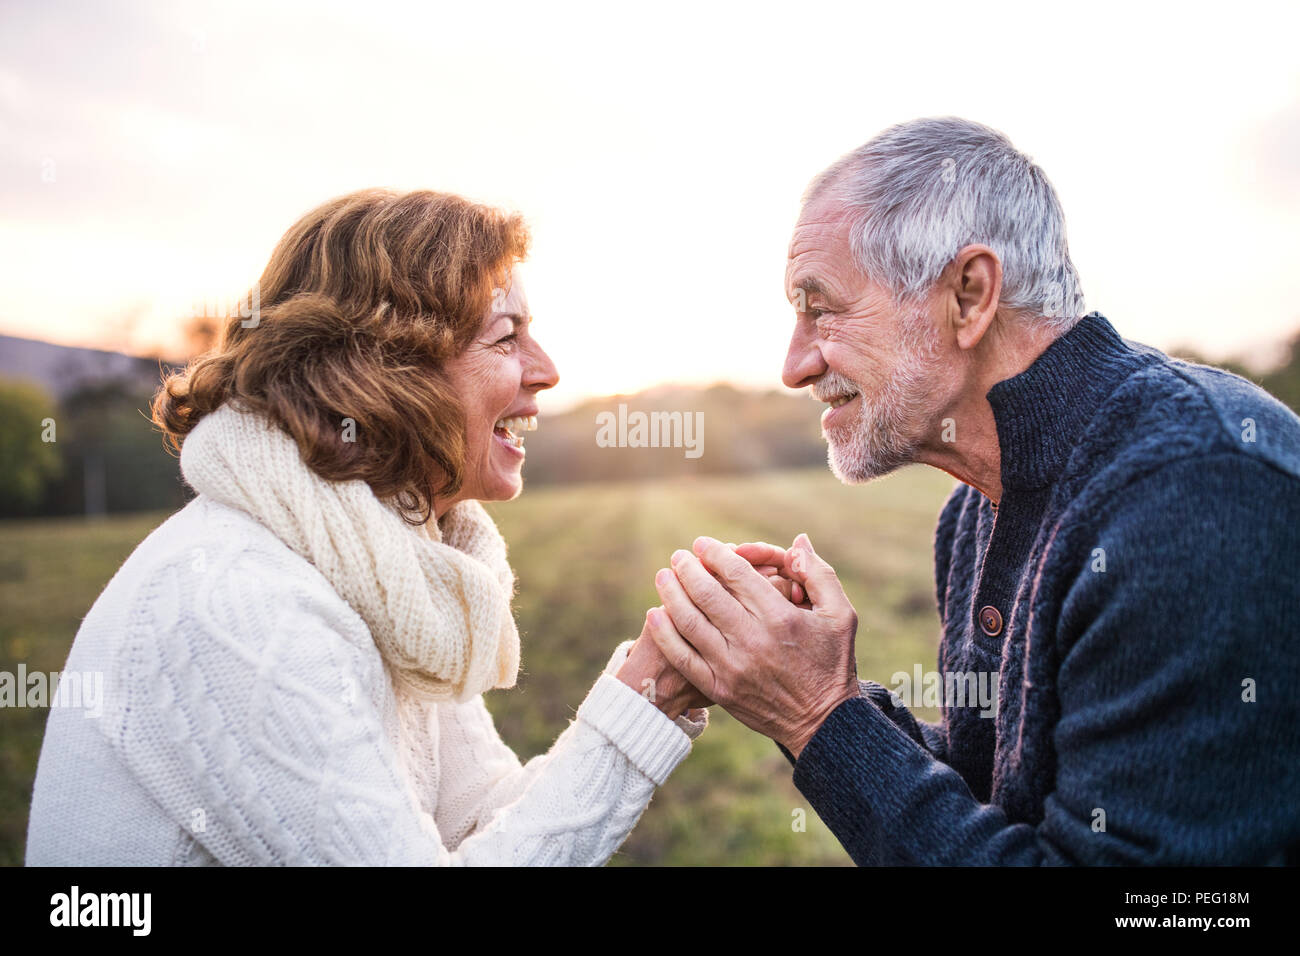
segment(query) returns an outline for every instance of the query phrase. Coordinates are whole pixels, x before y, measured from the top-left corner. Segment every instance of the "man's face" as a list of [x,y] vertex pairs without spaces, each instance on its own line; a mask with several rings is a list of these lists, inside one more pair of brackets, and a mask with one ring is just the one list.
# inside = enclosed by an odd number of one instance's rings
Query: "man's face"
[[859,483],[884,475],[911,461],[932,434],[945,396],[941,337],[923,304],[898,310],[888,289],[864,277],[851,256],[848,222],[837,204],[817,199],[806,207],[793,233],[786,272],[786,291],[798,313],[783,372],[784,383],[791,388],[810,386],[813,397],[830,405],[822,417],[823,433],[828,442],[830,468],[842,482]]

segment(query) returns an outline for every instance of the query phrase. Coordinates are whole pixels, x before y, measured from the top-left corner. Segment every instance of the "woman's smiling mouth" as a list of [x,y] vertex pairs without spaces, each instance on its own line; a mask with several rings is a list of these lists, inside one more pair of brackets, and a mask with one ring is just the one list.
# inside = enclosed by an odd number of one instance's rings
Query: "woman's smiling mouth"
[[522,452],[524,443],[523,433],[527,431],[533,431],[537,429],[537,418],[535,414],[525,416],[512,416],[499,419],[494,426],[494,436],[508,447]]

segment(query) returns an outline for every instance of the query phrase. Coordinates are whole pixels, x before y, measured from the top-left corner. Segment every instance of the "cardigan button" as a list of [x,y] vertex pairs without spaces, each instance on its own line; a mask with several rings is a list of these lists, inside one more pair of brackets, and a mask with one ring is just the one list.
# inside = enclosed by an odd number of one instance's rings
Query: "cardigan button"
[[993,637],[1001,633],[1003,625],[1002,615],[994,606],[984,606],[979,613],[979,621],[981,628],[986,635]]

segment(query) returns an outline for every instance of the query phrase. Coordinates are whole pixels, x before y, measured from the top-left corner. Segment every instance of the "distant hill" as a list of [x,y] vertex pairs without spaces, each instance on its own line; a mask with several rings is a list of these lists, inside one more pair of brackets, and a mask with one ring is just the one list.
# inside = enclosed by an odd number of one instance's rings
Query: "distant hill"
[[[161,382],[160,362],[156,359],[143,358],[112,351],[64,346],[37,340],[0,335],[0,378],[34,380],[59,401],[76,392],[113,382],[126,384],[151,391]],[[178,363],[162,363],[169,367]]]

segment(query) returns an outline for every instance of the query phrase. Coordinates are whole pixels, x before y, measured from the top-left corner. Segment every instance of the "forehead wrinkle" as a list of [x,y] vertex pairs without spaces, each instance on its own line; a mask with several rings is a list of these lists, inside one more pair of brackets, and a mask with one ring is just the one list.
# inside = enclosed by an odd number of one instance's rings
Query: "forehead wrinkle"
[[[844,224],[839,220],[801,220],[797,223],[787,251],[787,269],[794,267],[801,258],[827,256],[832,254],[842,241],[847,244],[847,234],[840,236]],[[834,228],[826,229],[814,228],[821,226],[829,226]]]

